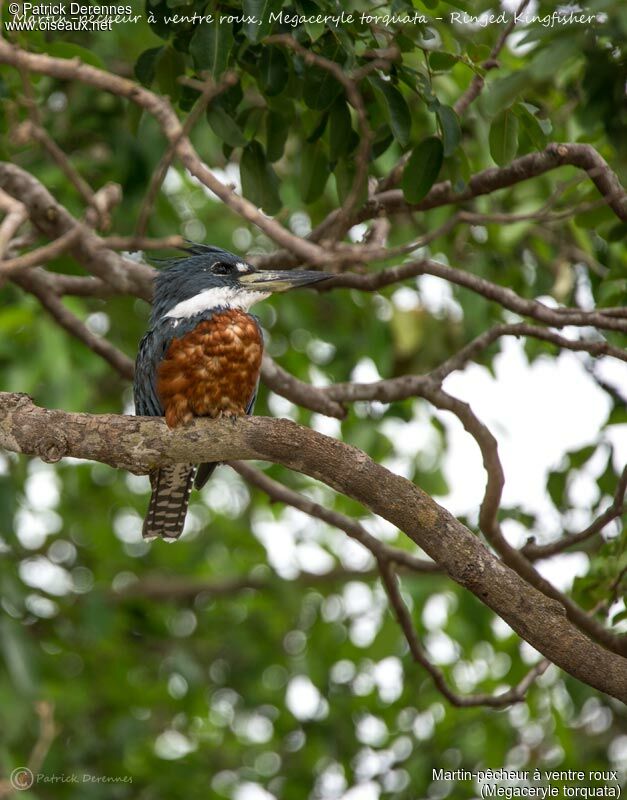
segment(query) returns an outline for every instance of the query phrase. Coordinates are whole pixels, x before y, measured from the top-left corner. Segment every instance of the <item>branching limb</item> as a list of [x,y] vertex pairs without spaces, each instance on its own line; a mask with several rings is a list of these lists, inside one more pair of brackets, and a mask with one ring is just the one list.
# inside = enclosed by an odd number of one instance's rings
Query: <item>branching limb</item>
[[569,618],[583,631],[614,652],[623,656],[627,655],[627,640],[614,634],[582,609],[569,597],[557,589],[539,573],[522,552],[511,546],[504,537],[498,518],[498,514],[504,481],[504,476],[498,453],[497,443],[491,432],[476,416],[468,404],[448,394],[439,388],[434,390],[428,388],[423,391],[423,396],[440,409],[448,410],[457,416],[467,431],[475,440],[481,452],[487,479],[485,494],[480,507],[479,522],[481,530],[506,564],[517,572],[523,579],[550,598],[554,599],[563,606]]
[[271,591],[274,585],[295,584],[309,586],[333,584],[353,580],[372,580],[377,578],[379,573],[377,569],[355,570],[343,568],[336,568],[324,573],[300,572],[296,578],[287,580],[273,574],[269,577],[249,576],[212,580],[174,578],[162,575],[151,576],[134,581],[118,590],[112,590],[109,595],[115,601],[136,598],[156,600],[193,601],[199,594],[209,598],[231,596],[246,590]]
[[[347,74],[340,64],[316,54],[301,45],[293,36],[286,34],[277,34],[269,37],[265,40],[267,44],[279,44],[292,50],[300,55],[307,64],[312,64],[330,73],[344,88],[348,101],[356,111],[360,134],[360,141],[355,158],[356,170],[351,188],[336,218],[333,231],[329,231],[327,238],[341,239],[350,225],[350,219],[357,206],[362,188],[367,182],[368,167],[371,147],[374,135],[370,127],[364,101],[358,86],[358,82],[352,74]],[[359,72],[359,79],[363,78],[363,72]],[[368,69],[372,70],[372,65],[368,65]]]
[[219,84],[215,84],[212,78],[208,79],[203,86],[201,94],[186,119],[180,131],[178,138],[171,142],[153,172],[151,181],[141,206],[136,227],[136,233],[138,237],[143,237],[146,232],[149,218],[158,194],[169,167],[176,155],[176,148],[181,139],[188,137],[197,121],[204,112],[211,101],[237,82],[237,74],[228,71],[222,78]]
[[[81,226],[81,233],[76,242],[67,251],[90,273],[111,285],[118,291],[149,299],[152,294],[152,283],[154,270],[149,266],[123,258],[118,254],[104,247],[102,239],[86,226],[82,225],[64,207],[57,202],[43,185],[34,177],[16,165],[0,162],[0,188],[13,197],[19,197],[20,201],[26,208],[32,222],[39,231],[50,240],[55,240],[77,226]],[[7,43],[0,39],[0,53]]]
[[530,542],[523,547],[521,552],[529,559],[534,560],[551,557],[573,546],[589,539],[596,534],[601,532],[608,524],[617,519],[625,512],[625,496],[627,492],[627,465],[623,470],[619,480],[613,500],[606,510],[595,519],[590,525],[580,532],[567,535],[555,541],[544,544],[538,544],[534,542]]
[[380,562],[379,567],[383,585],[389,598],[390,604],[406,639],[413,660],[424,668],[431,676],[437,689],[453,706],[460,707],[486,706],[493,707],[502,707],[523,701],[529,687],[538,676],[544,673],[551,663],[545,658],[530,670],[517,686],[497,695],[481,694],[463,696],[456,693],[449,687],[441,670],[431,662],[420,642],[408,609],[402,597],[394,571],[388,563]]
[[595,643],[567,618],[562,604],[547,597],[495,557],[468,529],[412,483],[375,463],[362,451],[286,420],[246,417],[235,420],[196,420],[184,429],[170,430],[162,419],[105,415],[74,414],[37,408],[27,396],[0,392],[0,446],[11,451],[24,453],[55,461],[67,456],[91,459],[140,474],[163,464],[260,459],[276,462],[320,480],[358,502],[405,533],[453,578],[491,608],[545,657],[579,679],[623,701],[627,700],[627,660]]
[[[499,67],[498,59],[507,39],[515,26],[516,15],[520,15],[529,4],[530,0],[522,0],[517,10],[503,30],[494,45],[487,59],[480,66],[486,72]],[[475,74],[466,90],[458,99],[453,106],[455,113],[461,118],[469,106],[480,94],[485,84],[484,76]],[[411,154],[406,152],[386,177],[379,182],[379,191],[384,191],[392,188],[400,182],[404,168]]]
[[326,251],[315,244],[292,234],[272,218],[266,216],[249,201],[221,182],[201,160],[187,137],[182,135],[182,127],[168,100],[155,94],[134,82],[86,64],[77,59],[61,59],[42,54],[30,53],[0,38],[0,63],[9,64],[19,69],[24,69],[64,80],[78,81],[127,99],[153,115],[169,143],[174,146],[177,156],[192,175],[213,192],[232,210],[245,220],[254,224],[275,242],[309,263],[323,265],[326,260]]
[[345,419],[347,411],[342,404],[332,399],[324,388],[317,387],[299,380],[278,365],[271,357],[264,353],[261,372],[262,381],[273,391],[294,403],[322,414],[340,419]]
[[[488,168],[471,177],[465,190],[458,193],[453,190],[450,180],[436,183],[423,200],[416,204],[408,204],[401,190],[393,189],[379,192],[370,198],[356,213],[350,223],[354,224],[375,218],[381,214],[393,215],[428,210],[448,205],[462,204],[474,198],[513,186],[563,166],[573,166],[584,171],[597,188],[606,202],[620,220],[627,221],[627,194],[618,177],[603,158],[591,145],[575,143],[551,143],[542,151],[528,154],[515,159],[504,167]],[[327,231],[334,226],[338,211],[334,211],[310,233],[308,238],[313,241],[322,241],[327,235]]]
[[28,218],[28,211],[24,203],[18,200],[2,189],[0,189],[0,211],[4,212],[5,216],[0,226],[0,258],[1,260],[11,241],[19,228]]
[[627,331],[627,322],[623,319],[604,314],[603,311],[584,311],[577,309],[562,307],[553,309],[538,301],[523,298],[507,287],[499,286],[471,273],[428,259],[421,259],[369,274],[345,273],[333,278],[325,284],[324,291],[339,287],[354,288],[369,291],[373,291],[409,278],[427,274],[442,278],[461,287],[468,289],[518,314],[531,317],[552,327],[579,326],[594,326],[602,329]]
[[356,540],[370,552],[376,560],[401,565],[410,570],[423,573],[440,572],[437,564],[416,557],[405,551],[388,546],[373,536],[356,520],[331,509],[328,509],[272,479],[253,467],[244,462],[230,462],[230,466],[250,483],[261,489],[273,500],[285,503],[329,524],[343,531],[350,537]]
[[50,292],[50,288],[47,282],[41,279],[41,275],[29,270],[25,275],[14,276],[14,281],[35,296],[43,306],[62,328],[79,340],[108,363],[125,379],[132,380],[134,372],[134,363],[123,353],[104,338],[92,332],[82,321],[66,308],[58,295]]

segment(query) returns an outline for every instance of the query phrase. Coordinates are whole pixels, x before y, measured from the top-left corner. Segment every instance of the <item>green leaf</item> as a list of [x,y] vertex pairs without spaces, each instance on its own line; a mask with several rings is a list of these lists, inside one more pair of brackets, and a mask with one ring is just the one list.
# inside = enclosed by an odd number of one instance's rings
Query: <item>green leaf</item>
[[602,224],[607,222],[611,222],[615,220],[614,212],[606,205],[602,206],[578,213],[573,218],[574,223],[578,227],[590,229],[595,229]]
[[141,84],[149,88],[155,79],[157,61],[162,53],[165,49],[163,46],[146,50],[140,54],[135,64],[134,71],[136,77]]
[[[336,186],[340,203],[344,203],[349,195],[354,184],[356,172],[354,160],[341,159],[336,166],[334,173],[336,181]],[[364,178],[363,182],[358,191],[358,204],[363,203],[367,197],[367,180]]]
[[580,469],[592,456],[596,451],[596,445],[588,445],[576,451],[571,452],[568,454],[571,466]]
[[348,152],[351,141],[352,126],[351,121],[351,116],[347,104],[343,98],[339,98],[332,107],[329,116],[329,132],[330,158],[331,162],[335,162]]
[[326,110],[334,101],[343,90],[341,84],[334,78],[330,72],[317,67],[308,68],[305,74],[305,79],[303,89],[303,100],[308,107],[314,110]]
[[299,0],[296,5],[300,14],[305,18],[304,27],[312,42],[318,40],[325,32],[326,28],[323,22],[316,22],[315,20],[319,13],[320,9],[318,5],[312,0]]
[[485,61],[489,58],[491,52],[490,47],[484,44],[479,44],[473,43],[468,46],[467,51],[468,56],[473,62],[478,63]]
[[247,141],[241,129],[228,111],[218,102],[215,102],[207,110],[207,120],[213,132],[224,142],[233,147],[237,147],[246,145]]
[[627,408],[623,405],[616,405],[612,410],[605,425],[620,425],[627,424]]
[[267,46],[263,50],[259,64],[259,83],[263,93],[270,97],[280,94],[287,85],[289,74],[288,63],[285,55],[279,47]]
[[183,55],[171,47],[166,47],[156,63],[155,77],[160,90],[163,94],[167,95],[173,100],[179,97],[181,86],[177,81],[177,77],[184,73],[185,67],[184,59]]
[[539,80],[552,79],[565,62],[579,51],[580,47],[577,37],[568,37],[551,42],[550,46],[542,48],[531,61],[530,72],[534,79]]
[[280,209],[282,205],[278,190],[278,178],[267,161],[263,148],[257,141],[253,141],[244,148],[240,162],[240,173],[243,193],[249,200],[269,214],[274,214]]
[[58,42],[51,42],[46,45],[46,54],[55,57],[68,59],[79,58],[82,62],[101,69],[106,69],[106,66],[102,59],[94,51],[70,42],[56,41]]
[[520,70],[504,78],[496,80],[488,85],[484,96],[484,106],[487,112],[490,116],[494,116],[504,109],[512,105],[517,96],[529,85],[529,76],[526,70]]
[[388,81],[384,81],[378,78],[369,78],[370,82],[378,96],[394,137],[402,147],[406,147],[410,141],[411,123],[411,115],[405,99],[399,90]]
[[452,54],[442,51],[432,51],[429,56],[429,64],[432,70],[437,71],[448,71],[457,63],[458,58]]
[[282,5],[282,0],[243,0],[242,7],[244,17],[255,18],[255,22],[251,19],[245,20],[243,24],[242,29],[245,35],[252,43],[256,43],[260,41],[270,33],[274,23],[270,19],[270,14],[278,12]]
[[436,114],[442,127],[444,156],[448,157],[455,151],[461,139],[461,129],[457,115],[451,106],[439,105],[436,110]]
[[289,120],[277,112],[269,111],[266,116],[266,154],[269,162],[274,162],[278,160],[282,157],[289,130],[290,124]]
[[544,132],[540,123],[536,117],[529,109],[532,107],[525,103],[517,103],[512,109],[519,121],[523,130],[535,148],[539,150],[544,148],[547,143],[547,137]]
[[189,51],[193,58],[195,67],[200,70],[207,70],[213,78],[219,78],[226,69],[233,42],[232,34],[228,25],[220,25],[217,21],[210,24],[204,23],[199,24],[190,42]]
[[627,222],[620,222],[612,227],[607,234],[606,238],[608,242],[614,243],[615,242],[627,241]]
[[421,141],[414,149],[404,169],[401,184],[405,199],[410,203],[414,204],[420,202],[427,194],[439,175],[443,160],[444,152],[442,141],[437,137],[432,136]]
[[518,119],[512,111],[506,110],[499,115],[493,122],[490,128],[489,139],[489,145],[491,156],[500,167],[512,161],[516,154],[518,147]]
[[322,143],[318,141],[314,144],[308,144],[303,147],[301,157],[300,192],[302,199],[307,203],[311,203],[318,199],[323,192],[330,173],[328,158]]
[[566,472],[551,471],[549,475],[547,483],[547,488],[552,501],[557,509],[562,509],[566,507]]
[[320,115],[309,112],[306,112],[304,119],[305,141],[308,143],[315,143],[323,134],[327,125],[329,117],[329,113],[324,113]]

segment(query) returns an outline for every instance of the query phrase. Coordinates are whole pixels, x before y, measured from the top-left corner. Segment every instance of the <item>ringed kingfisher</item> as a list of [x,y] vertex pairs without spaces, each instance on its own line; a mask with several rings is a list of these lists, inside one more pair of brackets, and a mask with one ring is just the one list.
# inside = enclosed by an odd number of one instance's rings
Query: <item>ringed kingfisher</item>
[[[157,274],[149,329],[141,341],[136,362],[134,385],[135,412],[142,416],[164,416],[169,428],[185,425],[195,417],[233,417],[252,413],[256,397],[263,351],[263,338],[258,319],[248,312],[253,304],[277,292],[322,281],[332,276],[323,272],[296,270],[258,270],[234,254],[212,246],[191,243],[184,257],[166,260],[166,267]],[[191,464],[174,464],[152,470],[149,475],[152,493],[142,532],[145,539],[163,538],[176,539],[182,533],[192,485],[202,489],[218,463],[208,463],[198,466]]]

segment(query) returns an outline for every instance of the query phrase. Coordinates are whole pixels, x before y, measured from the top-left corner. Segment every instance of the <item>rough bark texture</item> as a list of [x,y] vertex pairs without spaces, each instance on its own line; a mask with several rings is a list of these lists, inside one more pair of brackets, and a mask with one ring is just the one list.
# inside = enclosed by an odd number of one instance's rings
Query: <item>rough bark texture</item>
[[372,461],[364,452],[288,421],[256,417],[236,420],[196,421],[183,430],[170,431],[161,419],[108,415],[73,414],[36,407],[27,395],[0,393],[0,447],[55,462],[67,456],[94,460],[141,474],[156,466],[172,463],[243,459],[261,459],[280,464],[320,480],[361,503],[402,530],[447,572],[452,579],[469,590],[499,615],[530,644],[569,673],[592,686],[623,701],[627,700],[627,660],[595,643],[569,621],[561,604],[546,597],[491,554],[475,535],[416,486]]

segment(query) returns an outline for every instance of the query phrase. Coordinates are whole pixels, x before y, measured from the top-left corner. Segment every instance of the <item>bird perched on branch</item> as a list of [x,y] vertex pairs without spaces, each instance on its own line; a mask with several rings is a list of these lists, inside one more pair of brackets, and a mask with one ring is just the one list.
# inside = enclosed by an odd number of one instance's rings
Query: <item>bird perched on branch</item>
[[[273,293],[318,282],[332,276],[320,272],[296,270],[286,271],[258,270],[235,255],[215,247],[193,243],[186,251],[186,256],[168,261],[166,268],[158,272],[149,330],[141,341],[136,362],[134,393],[136,415],[164,417],[169,428],[185,425],[195,417],[217,417],[251,414],[256,397],[263,350],[262,333],[257,319],[247,312],[252,305]],[[152,495],[143,527],[143,538],[177,539],[182,532],[192,485],[202,488],[218,464],[210,463],[200,465],[178,464],[157,468],[150,473]]]

